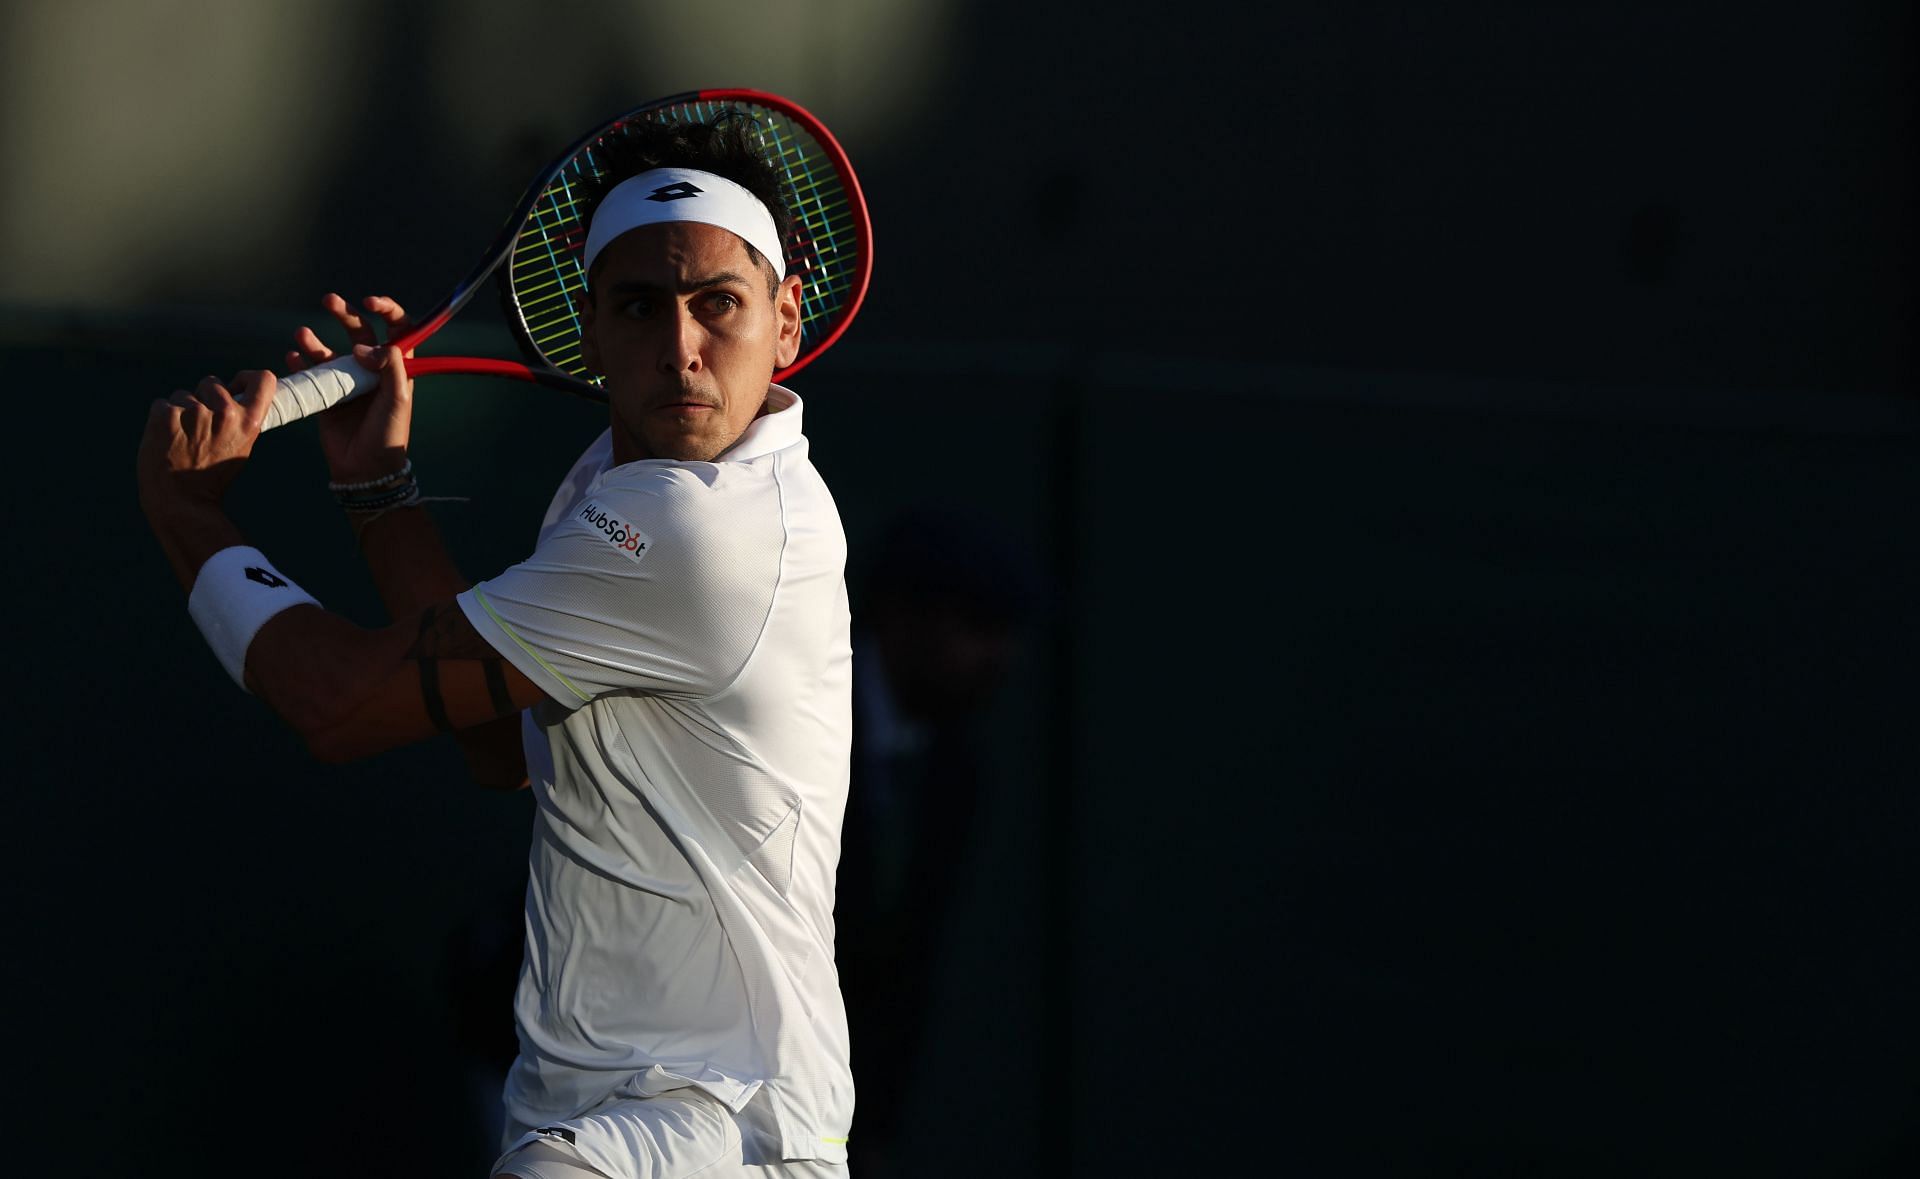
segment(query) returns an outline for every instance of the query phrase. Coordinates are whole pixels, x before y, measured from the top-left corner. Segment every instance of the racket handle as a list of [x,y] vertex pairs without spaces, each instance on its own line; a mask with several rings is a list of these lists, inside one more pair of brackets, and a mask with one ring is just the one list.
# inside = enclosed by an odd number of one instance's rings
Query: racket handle
[[350,353],[278,379],[274,398],[261,427],[262,431],[320,412],[341,402],[371,391],[378,386],[379,374],[365,368]]

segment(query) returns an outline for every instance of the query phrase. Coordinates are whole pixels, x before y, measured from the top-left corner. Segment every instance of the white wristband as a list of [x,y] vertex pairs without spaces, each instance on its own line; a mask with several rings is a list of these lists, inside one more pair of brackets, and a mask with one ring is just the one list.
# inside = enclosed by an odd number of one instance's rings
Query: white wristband
[[218,552],[202,565],[189,596],[189,613],[215,654],[235,682],[245,689],[244,666],[246,650],[261,626],[279,612],[299,604],[319,605],[312,596],[277,571],[260,550],[246,546],[232,546]]

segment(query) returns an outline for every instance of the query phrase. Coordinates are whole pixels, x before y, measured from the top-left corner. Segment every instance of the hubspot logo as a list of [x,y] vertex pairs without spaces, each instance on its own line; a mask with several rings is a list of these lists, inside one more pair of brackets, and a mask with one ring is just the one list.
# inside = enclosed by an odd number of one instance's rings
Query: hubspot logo
[[632,525],[613,516],[593,501],[588,501],[578,513],[577,518],[602,535],[624,555],[637,562],[645,556],[651,545],[651,538]]

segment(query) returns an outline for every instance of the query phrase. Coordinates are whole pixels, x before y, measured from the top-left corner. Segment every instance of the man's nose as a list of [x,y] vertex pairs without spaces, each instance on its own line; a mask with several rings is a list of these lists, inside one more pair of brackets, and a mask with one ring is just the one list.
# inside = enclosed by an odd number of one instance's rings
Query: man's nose
[[706,333],[689,308],[681,307],[676,310],[661,342],[658,363],[662,373],[698,372],[702,366],[701,349]]

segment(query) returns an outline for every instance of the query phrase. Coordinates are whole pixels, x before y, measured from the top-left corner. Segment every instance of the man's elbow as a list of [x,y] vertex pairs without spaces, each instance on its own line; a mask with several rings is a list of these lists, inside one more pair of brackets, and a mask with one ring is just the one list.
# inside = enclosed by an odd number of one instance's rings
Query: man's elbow
[[264,689],[249,678],[249,687],[260,695],[280,720],[298,735],[312,757],[323,763],[338,764],[359,759],[374,751],[362,748],[364,742],[357,739],[349,722],[351,716],[343,710],[339,698],[330,694]]
[[283,720],[293,727],[315,760],[328,764],[340,764],[360,760],[419,739],[417,735],[410,733],[396,715],[391,701],[376,695],[352,702],[336,697],[325,699],[314,697],[278,710]]
[[396,737],[394,716],[403,710],[405,690],[393,673],[398,660],[392,648],[400,641],[384,632],[367,632],[323,612],[289,610],[272,620],[247,650],[246,683],[302,740],[315,760],[331,764],[357,760],[404,742]]

